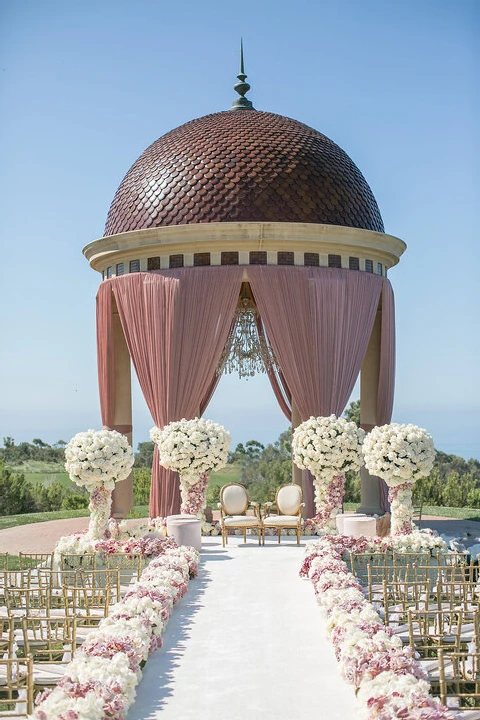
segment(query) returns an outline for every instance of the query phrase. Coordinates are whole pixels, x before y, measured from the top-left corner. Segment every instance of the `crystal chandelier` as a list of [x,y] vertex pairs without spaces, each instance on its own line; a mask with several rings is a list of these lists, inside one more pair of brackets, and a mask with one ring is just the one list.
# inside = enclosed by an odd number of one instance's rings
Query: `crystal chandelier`
[[237,373],[240,378],[246,378],[251,377],[258,373],[264,373],[269,369],[276,369],[276,362],[272,351],[266,339],[261,326],[260,316],[254,301],[249,292],[249,285],[244,283],[236,310],[235,317],[218,366],[218,374],[225,372],[226,374]]

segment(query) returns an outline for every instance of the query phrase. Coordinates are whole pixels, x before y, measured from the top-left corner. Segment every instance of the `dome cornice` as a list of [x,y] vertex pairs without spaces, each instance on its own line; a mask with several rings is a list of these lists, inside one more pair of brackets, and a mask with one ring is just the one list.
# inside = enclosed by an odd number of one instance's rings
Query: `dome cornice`
[[325,224],[297,223],[286,223],[238,222],[234,223],[209,223],[160,227],[126,232],[100,238],[85,246],[83,252],[92,267],[100,272],[109,265],[135,258],[145,258],[151,255],[168,257],[177,253],[186,254],[200,252],[218,253],[231,251],[258,252],[287,251],[325,253],[353,254],[360,257],[372,257],[389,268],[397,264],[406,247],[405,243],[396,237],[383,233],[355,228]]

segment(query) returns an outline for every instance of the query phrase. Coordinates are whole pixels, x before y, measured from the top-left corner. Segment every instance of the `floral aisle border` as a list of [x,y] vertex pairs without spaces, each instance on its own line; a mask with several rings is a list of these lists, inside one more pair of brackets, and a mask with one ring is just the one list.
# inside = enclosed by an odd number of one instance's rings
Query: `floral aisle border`
[[167,542],[165,551],[150,562],[138,581],[119,603],[113,606],[109,614],[90,635],[77,651],[66,669],[65,675],[54,689],[44,691],[37,700],[38,705],[30,720],[124,720],[128,709],[135,699],[136,687],[142,676],[142,668],[151,653],[162,646],[162,633],[167,623],[173,607],[186,593],[189,580],[197,575],[200,555],[193,547],[174,548]]
[[417,532],[405,537],[387,538],[376,543],[366,538],[353,538],[345,536],[327,536],[309,544],[300,573],[300,577],[308,577],[313,584],[316,597],[327,622],[327,632],[333,644],[340,671],[345,680],[355,686],[365,720],[396,720],[400,717],[404,720],[451,720],[455,716],[436,699],[429,695],[430,686],[423,670],[415,660],[411,648],[402,646],[401,640],[385,627],[379,615],[363,595],[361,586],[350,572],[342,557],[347,549],[359,552],[371,549],[411,549],[413,540],[413,550],[437,548],[446,551],[446,547],[442,540],[426,533]]

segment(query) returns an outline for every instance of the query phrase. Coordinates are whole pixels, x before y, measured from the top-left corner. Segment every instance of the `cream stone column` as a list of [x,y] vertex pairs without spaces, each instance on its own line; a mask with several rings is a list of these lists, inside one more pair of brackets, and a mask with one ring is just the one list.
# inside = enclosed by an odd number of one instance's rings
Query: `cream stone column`
[[[369,432],[377,423],[377,402],[380,361],[381,321],[381,310],[378,309],[366,354],[361,367],[360,392],[360,423],[365,432]],[[362,467],[360,472],[361,480],[361,504],[356,512],[383,515],[381,507],[379,478],[371,476],[366,468]]]
[[[292,460],[292,483],[298,484],[302,488],[305,505],[303,509],[303,518],[307,520],[307,502],[306,502],[309,492],[306,486],[306,472],[296,466]],[[302,420],[292,399],[292,432],[300,425]]]
[[[114,341],[114,395],[115,399],[114,420],[114,428],[126,435],[130,444],[132,444],[132,408],[131,385],[131,372],[130,357],[117,309],[114,307],[112,320]],[[127,479],[117,484],[112,494],[112,503],[111,516],[117,519],[125,518],[133,506],[133,471]]]

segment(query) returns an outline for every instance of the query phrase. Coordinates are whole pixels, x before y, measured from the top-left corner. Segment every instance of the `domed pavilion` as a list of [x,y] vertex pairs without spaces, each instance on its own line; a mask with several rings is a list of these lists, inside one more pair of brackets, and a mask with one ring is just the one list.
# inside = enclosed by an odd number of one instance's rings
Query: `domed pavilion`
[[[103,276],[97,296],[97,334],[99,389],[103,425],[132,437],[131,362],[156,426],[203,414],[225,368],[247,375],[259,370],[267,373],[281,409],[294,427],[311,416],[342,415],[360,373],[362,427],[367,430],[391,421],[394,387],[395,342],[393,293],[387,274],[407,247],[401,239],[385,234],[380,211],[366,179],[345,152],[323,134],[293,119],[255,109],[245,96],[249,89],[242,59],[236,89],[238,96],[229,110],[192,120],[162,136],[143,152],[124,177],[109,208],[104,236],[83,248],[87,260]],[[155,455],[152,476],[150,517],[163,517],[180,511],[179,477],[160,466]],[[387,498],[378,479],[362,476],[362,512],[381,513]],[[115,489],[113,511],[118,516],[126,515],[132,506],[132,483],[126,480]],[[311,477],[294,466],[293,477],[304,487],[307,517],[315,515]]]

